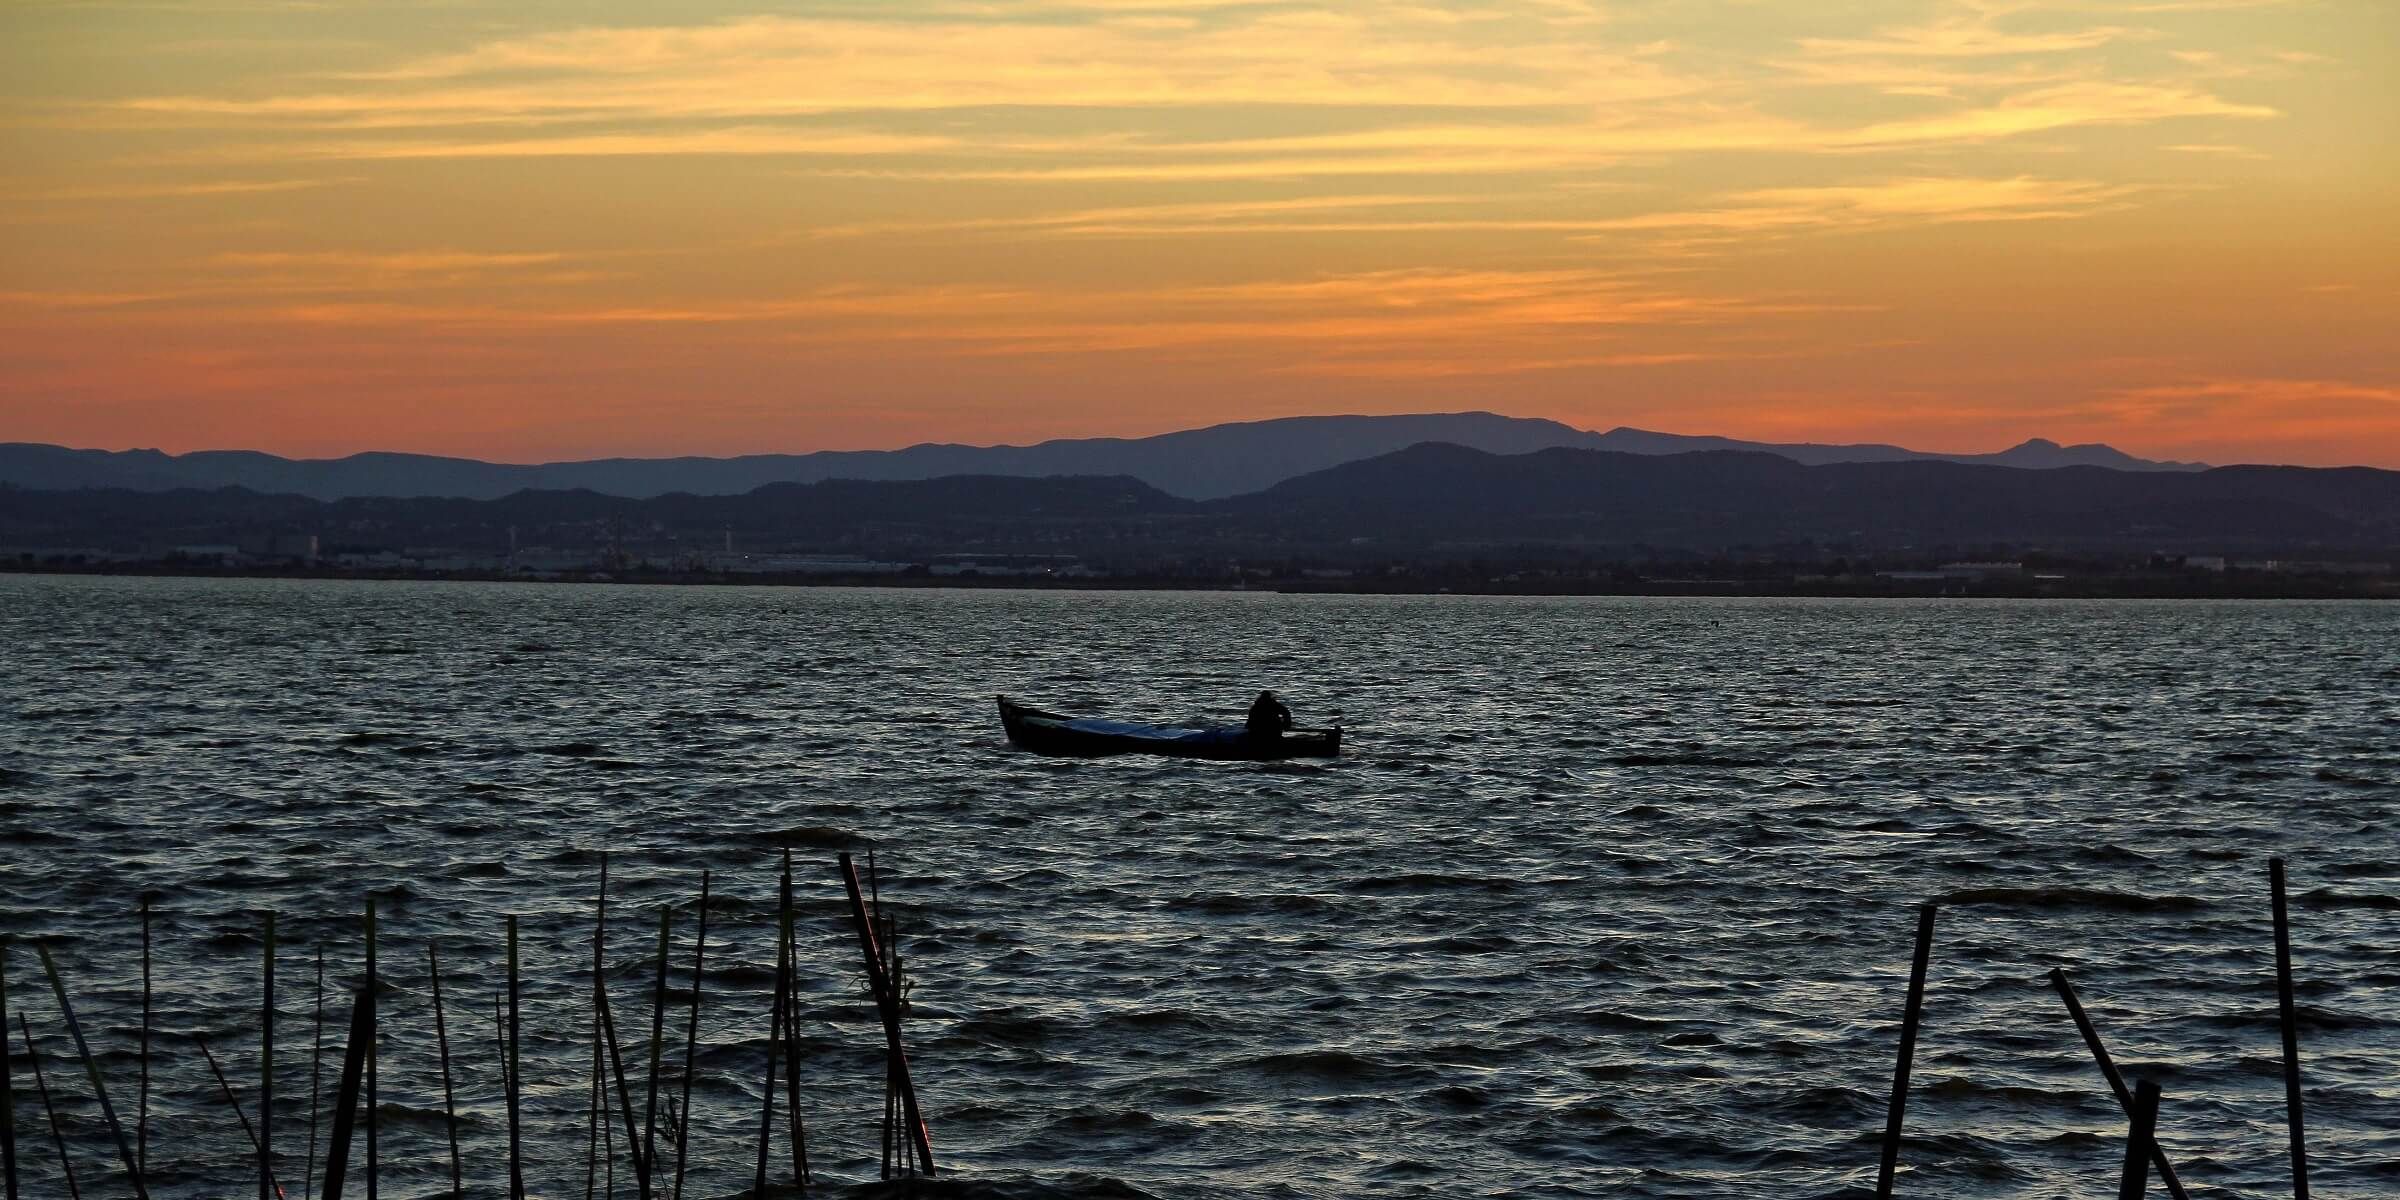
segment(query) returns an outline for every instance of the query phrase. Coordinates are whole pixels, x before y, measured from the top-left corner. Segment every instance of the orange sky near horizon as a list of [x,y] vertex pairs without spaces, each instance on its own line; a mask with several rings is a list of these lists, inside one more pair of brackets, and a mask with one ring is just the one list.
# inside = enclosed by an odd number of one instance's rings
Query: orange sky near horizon
[[12,0],[0,17],[0,439],[108,448],[252,448],[312,458],[380,448],[524,461],[1126,436],[1288,414],[1487,410],[1607,427],[1986,452],[2038,435],[2163,458],[2400,466],[2400,6],[2377,0],[837,0],[756,6],[713,0],[531,0],[399,6],[343,0]]

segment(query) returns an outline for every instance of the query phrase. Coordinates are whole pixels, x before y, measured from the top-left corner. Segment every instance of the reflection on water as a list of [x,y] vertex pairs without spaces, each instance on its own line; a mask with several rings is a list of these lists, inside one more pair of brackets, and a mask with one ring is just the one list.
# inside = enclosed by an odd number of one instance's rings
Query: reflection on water
[[[2286,1188],[2264,860],[2291,857],[2316,1186],[2327,1195],[2400,1192],[2400,608],[2376,605],[1589,600],[904,592],[0,577],[0,933],[55,941],[122,1108],[134,1078],[137,889],[159,889],[160,1054],[150,1138],[162,1196],[205,1197],[244,1177],[242,1138],[185,1038],[197,1032],[256,1077],[256,909],[283,914],[280,1146],[303,1142],[314,946],[337,983],[355,977],[359,898],[383,898],[385,1181],[403,1196],[446,1187],[422,943],[441,938],[474,1190],[492,1191],[505,1131],[488,1025],[504,913],[525,921],[534,1186],[564,1195],[584,1177],[588,937],[598,850],[612,851],[616,1006],[643,1024],[658,905],[691,902],[703,866],[718,871],[696,1102],[694,1195],[747,1188],[772,973],[773,860],[787,846],[799,857],[811,1156],[839,1182],[874,1174],[880,1051],[831,865],[836,849],[874,847],[917,981],[911,1049],[943,1165],[1015,1189],[1194,1197],[1516,1194],[1829,1196],[1871,1182],[1917,900],[1945,899],[1904,1159],[1910,1196],[2094,1195],[2113,1181],[2122,1123],[2042,974],[2066,966],[2127,1070],[2165,1086],[2164,1139],[2189,1183],[2260,1195]],[[1267,686],[1311,725],[1343,713],[1355,753],[1331,764],[1041,760],[1004,745],[991,695],[1143,719],[1232,721]],[[35,960],[11,954],[11,1007],[31,1014],[56,1090],[83,1095]],[[88,1188],[111,1157],[94,1110],[67,1113]],[[20,1146],[46,1171],[37,1113],[20,1109]]]

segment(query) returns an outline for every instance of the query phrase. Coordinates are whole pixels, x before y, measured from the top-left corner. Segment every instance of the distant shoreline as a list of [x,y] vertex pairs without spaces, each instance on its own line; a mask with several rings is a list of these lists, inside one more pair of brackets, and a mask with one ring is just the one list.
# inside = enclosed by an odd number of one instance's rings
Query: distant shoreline
[[132,563],[121,567],[0,562],[0,574],[103,577],[345,580],[367,582],[459,582],[589,584],[1095,592],[1165,591],[1335,595],[1428,595],[2056,599],[2321,599],[2400,600],[2400,578],[2264,574],[2124,573],[2050,579],[2010,578],[1929,580],[1852,576],[1730,578],[1579,577],[1479,579],[1462,572],[1390,577],[1209,579],[1163,575],[1124,575],[1071,577],[943,575],[745,574],[655,571],[522,573],[467,571],[227,568]]

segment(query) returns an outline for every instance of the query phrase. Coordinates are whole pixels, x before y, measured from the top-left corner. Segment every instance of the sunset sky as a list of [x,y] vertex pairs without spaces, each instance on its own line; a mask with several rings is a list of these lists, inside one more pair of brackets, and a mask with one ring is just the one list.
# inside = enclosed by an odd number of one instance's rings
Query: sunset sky
[[1393,3],[1162,0],[734,5],[707,0],[354,3],[343,0],[0,0],[0,440],[331,455],[385,448],[513,460],[761,452],[1152,433],[1227,420],[1311,413],[1486,409],[1602,427],[1991,451],[2036,434],[2164,457],[2400,467],[2400,5],[2388,0],[1517,0]]

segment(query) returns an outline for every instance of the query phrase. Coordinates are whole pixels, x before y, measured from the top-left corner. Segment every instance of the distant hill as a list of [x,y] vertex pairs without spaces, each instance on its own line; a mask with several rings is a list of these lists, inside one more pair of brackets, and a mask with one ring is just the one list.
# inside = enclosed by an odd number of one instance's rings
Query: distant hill
[[2188,472],[2139,472],[2084,466],[2034,471],[1947,461],[1841,462],[1809,466],[1775,454],[1722,450],[1662,456],[1561,448],[1505,457],[1454,445],[1422,444],[1392,454],[1332,468],[1219,504],[1296,538],[1333,542],[1360,536],[1421,543],[1439,540],[1611,543],[1687,547],[1843,542],[1882,547],[2000,543],[2130,548],[2171,546],[2388,548],[2400,545],[2400,473],[2366,468],[2230,467]]
[[2137,472],[2085,466],[2036,471],[1939,460],[1805,464],[1764,452],[1715,450],[1666,456],[1558,447],[1511,455],[1429,442],[1285,480],[1255,493],[1203,502],[1178,498],[1131,476],[953,476],[921,481],[844,481],[767,485],[737,496],[615,497],[587,490],[522,492],[498,499],[356,497],[332,502],[232,488],[158,493],[116,489],[31,490],[0,485],[0,547],[87,547],[116,552],[314,533],[330,548],[444,547],[485,552],[516,546],[609,547],[668,555],[715,550],[730,536],[745,552],[841,552],[876,555],[994,552],[1086,555],[1121,563],[1216,562],[1259,556],[1308,555],[1366,562],[1472,554],[1483,548],[1549,547],[1571,555],[1637,557],[1654,549],[1716,553],[1751,547],[1840,547],[1844,553],[2011,546],[2127,552],[2244,553],[2304,557],[2400,554],[2400,472],[2362,468],[2230,467],[2191,472]]
[[1803,463],[1939,460],[2031,468],[2102,466],[2123,470],[2198,470],[2199,464],[2149,462],[2100,445],[2065,446],[2039,439],[1990,455],[1939,455],[1884,445],[1770,444],[1619,428],[1600,434],[1548,420],[1471,413],[1302,417],[1225,424],[1137,439],[1070,439],[1023,446],[928,444],[890,451],[844,451],[723,458],[612,459],[527,465],[383,452],[320,460],[295,460],[252,451],[204,451],[172,456],[155,450],[97,451],[29,443],[0,444],[0,482],[36,489],[119,488],[137,491],[232,487],[328,500],[367,496],[493,499],[526,490],[580,490],[641,499],[670,494],[737,495],[770,483],[806,483],[834,479],[898,481],[956,476],[1129,476],[1185,499],[1216,499],[1257,491],[1293,478],[1427,442],[1442,442],[1497,454],[1519,454],[1560,447],[1655,455],[1711,450],[1760,451]]
[[1557,445],[1649,455],[1678,454],[1712,450],[1764,452],[1807,465],[1862,462],[1940,461],[2031,469],[2056,469],[2075,466],[2090,466],[2129,471],[2196,471],[2208,469],[2205,463],[2144,460],[2099,443],[2063,445],[2036,437],[2003,451],[1986,454],[1949,454],[1918,451],[1882,444],[1759,443],[1711,436],[1667,434],[1620,427],[1580,442],[1561,442]]

